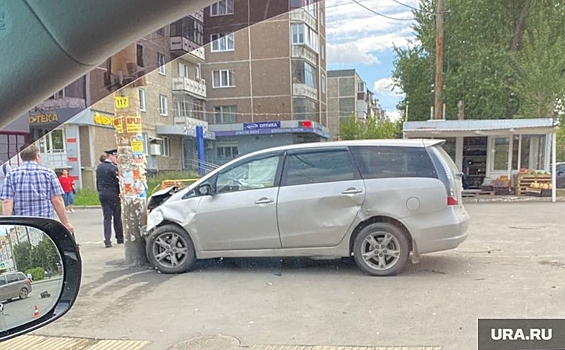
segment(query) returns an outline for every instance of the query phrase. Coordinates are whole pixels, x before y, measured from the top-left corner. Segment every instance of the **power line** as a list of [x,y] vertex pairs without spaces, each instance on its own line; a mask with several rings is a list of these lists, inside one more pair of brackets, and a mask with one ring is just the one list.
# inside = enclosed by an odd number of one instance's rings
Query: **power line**
[[391,0],[394,2],[401,5],[414,10],[417,11],[419,11],[419,9],[415,7],[405,4],[397,0]]
[[372,9],[362,4],[357,0],[350,0],[352,1],[360,6],[373,13],[379,16],[393,20],[404,21],[412,21],[415,19],[400,18],[396,18],[385,15],[375,11]]

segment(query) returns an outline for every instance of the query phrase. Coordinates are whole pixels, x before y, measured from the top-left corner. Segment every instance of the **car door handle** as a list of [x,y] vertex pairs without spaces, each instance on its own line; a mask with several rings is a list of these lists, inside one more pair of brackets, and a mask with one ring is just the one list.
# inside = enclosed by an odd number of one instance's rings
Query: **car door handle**
[[256,201],[255,200],[255,204],[268,204],[274,202],[274,199],[270,198],[262,197],[264,198],[261,198]]
[[345,190],[341,192],[341,193],[345,195],[358,194],[364,192],[360,189],[354,188],[349,188]]

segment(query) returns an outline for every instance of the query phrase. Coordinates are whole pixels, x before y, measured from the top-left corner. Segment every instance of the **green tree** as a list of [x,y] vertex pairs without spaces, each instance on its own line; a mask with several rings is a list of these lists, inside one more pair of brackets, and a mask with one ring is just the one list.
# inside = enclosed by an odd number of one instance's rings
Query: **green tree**
[[351,116],[340,119],[340,136],[342,140],[378,139],[387,139],[402,138],[402,121],[394,122],[387,120],[378,119],[374,117],[370,117],[366,120],[357,119],[353,114]]
[[[552,110],[556,97],[561,93],[563,71],[558,61],[564,57],[562,46],[565,39],[564,30],[565,6],[557,0],[502,0],[494,2],[489,0],[446,0],[444,36],[444,102],[447,108],[447,119],[457,119],[457,103],[462,99],[465,103],[465,115],[467,119],[490,119],[513,118],[518,114],[528,117],[538,116],[531,111]],[[415,23],[413,27],[417,39],[407,48],[395,48],[397,54],[393,76],[397,84],[405,93],[405,98],[397,107],[402,110],[409,104],[409,120],[429,120],[433,97],[435,65],[435,0],[420,0],[420,11],[414,11]],[[548,80],[552,82],[542,86],[541,82]]]
[[30,263],[32,267],[42,267],[46,270],[52,270],[56,269],[57,263],[60,263],[61,259],[52,241],[48,237],[44,237],[38,244],[31,249],[30,258]]
[[16,264],[19,271],[24,271],[29,269],[33,267],[31,263],[31,254],[32,248],[30,242],[23,242],[13,246],[13,253]]

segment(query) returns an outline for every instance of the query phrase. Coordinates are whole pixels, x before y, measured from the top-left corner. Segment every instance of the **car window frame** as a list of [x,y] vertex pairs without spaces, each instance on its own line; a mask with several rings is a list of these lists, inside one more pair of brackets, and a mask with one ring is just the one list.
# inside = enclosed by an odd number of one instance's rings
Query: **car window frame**
[[[262,153],[257,155],[244,158],[219,171],[203,183],[210,183],[212,186],[214,194],[217,195],[250,191],[255,190],[270,188],[276,188],[280,187],[285,151],[274,151],[272,152]],[[252,162],[268,158],[275,157],[275,156],[279,157],[277,168],[275,172],[275,177],[273,185],[274,186],[262,188],[255,188],[236,191],[225,192],[221,193],[218,192],[217,182],[220,175],[231,171],[236,168]]]
[[[17,275],[17,273],[9,273],[5,275],[7,284],[10,284],[15,283],[20,281]],[[15,276],[16,279],[14,281],[10,281],[9,278],[9,276]]]
[[[341,146],[337,147],[327,147],[313,148],[297,149],[289,150],[285,152],[281,177],[280,187],[296,186],[309,185],[339,182],[360,180],[362,179],[359,167],[355,160],[351,151],[349,147],[345,146]],[[337,151],[347,152],[348,157],[349,161],[354,173],[353,175],[353,179],[336,181],[329,181],[317,182],[301,184],[287,184],[288,176],[288,172],[287,159],[293,155],[303,154],[322,153],[335,152]]]

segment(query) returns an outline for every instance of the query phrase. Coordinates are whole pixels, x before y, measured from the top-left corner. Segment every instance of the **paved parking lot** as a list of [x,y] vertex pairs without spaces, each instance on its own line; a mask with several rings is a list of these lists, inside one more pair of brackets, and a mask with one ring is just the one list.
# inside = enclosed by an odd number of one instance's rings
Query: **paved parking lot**
[[100,210],[80,210],[72,215],[84,258],[84,284],[75,308],[61,320],[35,333],[47,335],[115,339],[152,340],[147,349],[161,350],[190,338],[222,334],[237,338],[243,347],[264,344],[284,345],[385,346],[441,346],[445,349],[468,350],[477,349],[477,319],[483,318],[565,318],[565,224],[565,202],[555,203],[490,203],[466,204],[472,218],[469,239],[456,250],[424,256],[420,264],[408,267],[402,275],[388,278],[369,277],[361,273],[351,261],[323,261],[263,259],[225,259],[200,262],[196,271],[179,275],[163,275],[146,268],[132,269],[122,265],[123,247],[103,248]]

